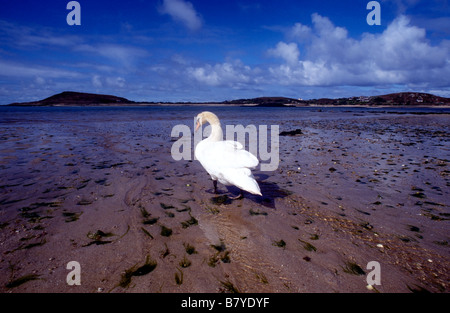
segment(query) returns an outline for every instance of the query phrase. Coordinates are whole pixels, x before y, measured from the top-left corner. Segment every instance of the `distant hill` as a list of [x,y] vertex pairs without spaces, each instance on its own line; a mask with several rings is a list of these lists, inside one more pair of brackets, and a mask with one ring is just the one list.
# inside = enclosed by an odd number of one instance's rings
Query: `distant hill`
[[257,98],[247,99],[242,99],[226,101],[222,102],[223,104],[234,105],[251,105],[261,107],[276,107],[291,106],[302,105],[302,100],[295,99],[291,98],[281,97],[261,97]]
[[332,99],[316,99],[303,101],[304,104],[309,105],[348,105],[381,106],[437,106],[450,105],[450,98],[441,97],[426,93],[408,92],[404,92],[400,93],[395,93],[368,97],[366,96],[344,98]]
[[32,102],[18,103],[13,103],[9,105],[14,106],[87,106],[92,105],[99,106],[113,106],[128,105],[136,103],[125,98],[110,95],[106,95],[66,91],[41,100]]
[[[234,106],[241,105],[259,107],[288,107],[311,106],[450,106],[450,98],[441,97],[425,93],[407,92],[397,93],[368,97],[364,96],[333,99],[326,98],[306,100],[282,97],[262,97],[247,99],[228,100],[221,102],[208,102],[198,103],[199,105],[206,104],[212,104]],[[170,102],[137,102],[131,101],[125,98],[109,95],[65,91],[42,100],[30,102],[18,103],[13,103],[9,106],[123,106],[146,105],[194,105],[197,103],[185,102],[180,102],[176,103]]]

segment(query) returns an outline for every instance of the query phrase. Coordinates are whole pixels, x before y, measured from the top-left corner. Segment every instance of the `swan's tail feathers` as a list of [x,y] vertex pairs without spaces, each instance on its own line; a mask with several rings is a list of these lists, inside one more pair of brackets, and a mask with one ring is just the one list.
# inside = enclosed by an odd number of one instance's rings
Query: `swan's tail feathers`
[[236,169],[232,168],[227,170],[227,175],[226,180],[241,189],[253,194],[262,196],[260,188],[257,182],[254,178],[251,172],[248,168],[240,168]]

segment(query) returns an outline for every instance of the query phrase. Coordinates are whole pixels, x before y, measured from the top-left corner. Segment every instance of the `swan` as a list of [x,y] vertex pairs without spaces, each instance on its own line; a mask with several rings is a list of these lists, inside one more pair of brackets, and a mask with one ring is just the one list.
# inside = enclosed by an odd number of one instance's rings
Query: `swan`
[[255,168],[259,163],[258,159],[251,153],[243,149],[243,145],[236,141],[227,140],[223,142],[223,132],[218,117],[212,112],[205,111],[196,116],[196,132],[202,124],[209,123],[211,126],[211,133],[209,137],[199,142],[195,148],[194,155],[211,177],[213,181],[214,191],[217,194],[217,181],[225,185],[234,185],[240,189],[240,194],[236,197],[229,197],[232,199],[238,199],[243,197],[242,189],[253,194],[262,196],[259,186],[252,174],[250,169]]

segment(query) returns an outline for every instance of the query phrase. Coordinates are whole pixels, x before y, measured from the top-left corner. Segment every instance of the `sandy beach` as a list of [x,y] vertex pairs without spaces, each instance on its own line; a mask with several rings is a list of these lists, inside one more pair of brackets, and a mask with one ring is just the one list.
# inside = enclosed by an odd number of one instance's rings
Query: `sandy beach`
[[[211,180],[197,160],[174,161],[170,152],[176,138],[170,137],[173,126],[181,123],[193,128],[193,117],[202,110],[192,107],[158,112],[156,108],[124,109],[81,110],[60,109],[2,114],[0,121],[0,292],[151,292],[268,292],[281,293],[326,292],[373,292],[390,293],[424,291],[450,292],[449,222],[450,218],[449,114],[411,114],[407,111],[392,112],[363,110],[279,109],[273,114],[241,114],[241,108],[218,109],[216,113],[224,124],[280,125],[280,131],[302,130],[296,136],[280,136],[280,163],[276,171],[253,171],[262,191],[262,197],[246,193],[244,199],[232,200],[227,197],[238,192],[235,188],[219,185],[220,195],[213,194]],[[368,262],[378,261],[381,271],[381,284],[367,289]],[[66,281],[71,260],[80,263],[80,285],[69,285]]]

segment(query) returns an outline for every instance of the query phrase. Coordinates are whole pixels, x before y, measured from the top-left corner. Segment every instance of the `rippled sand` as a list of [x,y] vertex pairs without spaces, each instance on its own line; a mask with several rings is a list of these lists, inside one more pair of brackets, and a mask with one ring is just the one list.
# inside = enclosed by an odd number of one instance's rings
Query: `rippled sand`
[[[10,119],[0,124],[0,292],[349,292],[405,292],[416,291],[449,292],[449,156],[449,114],[394,114],[359,112],[317,112],[295,117],[290,112],[281,118],[272,117],[266,120],[247,117],[244,124],[280,124],[280,131],[301,129],[302,135],[280,137],[280,165],[275,172],[254,171],[264,197],[246,194],[243,200],[231,200],[226,197],[237,190],[218,185],[222,195],[212,194],[212,181],[197,161],[173,161],[170,152],[175,139],[170,137],[171,128],[180,121],[190,126],[197,111],[192,109],[187,117],[181,114],[151,115],[92,115],[88,112],[68,119],[63,115],[53,119]],[[366,288],[367,264],[375,260],[381,265],[381,283],[372,291]],[[75,260],[81,265],[81,286],[68,286],[66,264]],[[223,124],[240,122],[238,111],[222,112]]]

